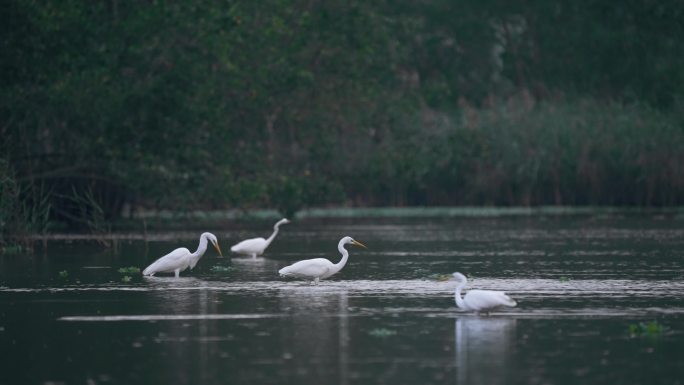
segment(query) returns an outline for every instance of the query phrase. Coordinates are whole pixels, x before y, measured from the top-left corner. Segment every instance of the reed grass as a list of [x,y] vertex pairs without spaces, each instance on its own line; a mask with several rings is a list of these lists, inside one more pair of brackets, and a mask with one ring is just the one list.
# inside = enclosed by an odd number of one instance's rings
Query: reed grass
[[536,102],[513,99],[478,108],[466,106],[453,115],[444,115],[427,123],[423,122],[405,135],[362,161],[373,164],[366,169],[362,185],[354,182],[347,190],[347,194],[363,204],[400,205],[492,205],[515,206],[563,205],[664,206],[682,205],[684,200],[684,118],[675,111],[663,111],[641,104],[627,104],[589,99]]

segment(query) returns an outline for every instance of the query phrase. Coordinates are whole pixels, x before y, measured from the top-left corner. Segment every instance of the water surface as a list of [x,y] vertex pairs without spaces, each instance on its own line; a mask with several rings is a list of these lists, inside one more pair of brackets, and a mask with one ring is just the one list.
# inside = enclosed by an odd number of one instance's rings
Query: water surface
[[[464,219],[310,219],[285,226],[263,258],[219,258],[210,250],[193,271],[182,272],[180,280],[169,276],[143,278],[134,274],[128,283],[117,270],[126,266],[144,266],[176,247],[195,248],[200,231],[149,234],[148,241],[119,241],[115,249],[104,249],[95,242],[50,241],[46,250],[38,249],[34,255],[0,256],[0,345],[3,368],[0,384],[107,384],[111,383],[244,384],[568,384],[680,384],[684,382],[684,220],[658,216],[468,218]],[[350,247],[351,258],[342,272],[318,285],[278,278],[277,269],[302,258],[325,257],[337,262],[336,242],[347,234],[369,245],[370,251]],[[470,276],[469,288],[504,290],[518,301],[518,308],[497,310],[485,317],[456,311],[453,298],[454,283],[437,280],[439,275],[460,271]],[[209,229],[218,235],[224,250],[242,238],[269,235],[270,222]],[[630,326],[654,321],[663,328],[662,332],[630,336]]]

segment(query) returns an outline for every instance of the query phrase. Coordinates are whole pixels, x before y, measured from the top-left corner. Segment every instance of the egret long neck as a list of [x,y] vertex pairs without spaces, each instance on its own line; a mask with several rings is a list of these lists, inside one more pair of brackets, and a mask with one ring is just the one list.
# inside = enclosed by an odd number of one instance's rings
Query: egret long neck
[[194,266],[207,250],[207,245],[208,241],[206,236],[202,235],[197,249],[194,253],[191,254],[191,266],[195,267]]
[[462,288],[466,285],[466,279],[458,284],[455,290],[455,298],[456,304],[459,308],[466,309],[467,309],[467,305],[466,305],[461,296],[461,292]]
[[339,272],[346,264],[348,260],[349,252],[344,248],[344,244],[341,240],[338,245],[338,250],[341,254],[342,255],[342,259],[338,263],[333,265],[334,267],[334,271],[332,274]]
[[278,233],[279,231],[279,227],[281,224],[281,222],[279,222],[274,225],[274,231],[268,239],[266,239],[266,248],[272,242]]

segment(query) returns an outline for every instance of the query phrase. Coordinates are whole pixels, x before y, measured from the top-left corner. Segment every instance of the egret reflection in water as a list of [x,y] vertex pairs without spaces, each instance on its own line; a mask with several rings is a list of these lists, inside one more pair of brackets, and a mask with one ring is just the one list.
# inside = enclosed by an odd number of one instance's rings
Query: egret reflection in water
[[454,329],[456,370],[457,376],[457,384],[506,384],[510,382],[511,354],[514,348],[516,332],[516,319],[508,318],[471,317],[465,316],[456,319]]
[[348,291],[344,289],[335,289],[331,290],[320,287],[290,285],[279,289],[280,307],[283,312],[291,313],[290,317],[284,319],[282,327],[288,331],[285,343],[286,348],[282,353],[283,358],[290,360],[292,365],[286,374],[287,377],[304,379],[308,382],[348,384],[349,345],[350,339],[349,330]]

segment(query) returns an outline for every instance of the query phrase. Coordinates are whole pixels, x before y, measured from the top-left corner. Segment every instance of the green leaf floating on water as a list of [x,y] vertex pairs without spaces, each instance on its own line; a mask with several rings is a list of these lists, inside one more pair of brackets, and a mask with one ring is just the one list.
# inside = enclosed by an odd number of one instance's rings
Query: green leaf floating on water
[[630,324],[628,329],[630,336],[635,337],[639,336],[641,337],[646,336],[653,337],[662,335],[666,330],[667,328],[656,321],[651,321],[649,322],[641,322],[637,324]]
[[129,266],[131,267],[123,267],[118,269],[118,272],[121,274],[135,274],[140,273],[140,268],[133,266]]

